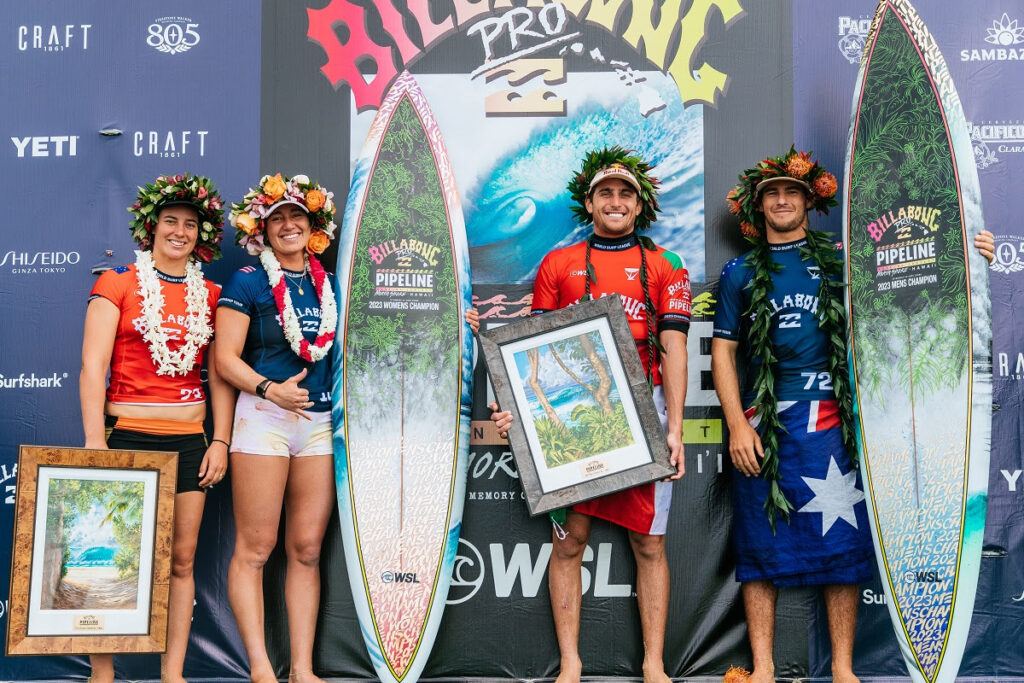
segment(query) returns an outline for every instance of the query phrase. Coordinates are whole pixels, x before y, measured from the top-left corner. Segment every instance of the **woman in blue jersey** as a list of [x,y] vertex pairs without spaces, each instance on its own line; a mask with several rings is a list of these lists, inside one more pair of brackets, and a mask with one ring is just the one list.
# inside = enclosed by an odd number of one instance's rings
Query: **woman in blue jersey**
[[248,266],[235,273],[222,292],[217,311],[217,370],[239,390],[230,455],[236,538],[228,575],[229,599],[250,663],[252,681],[278,681],[266,650],[264,634],[263,568],[276,544],[282,508],[286,509],[285,541],[286,563],[285,596],[291,647],[290,681],[320,681],[312,672],[312,653],[320,590],[319,561],[321,544],[335,499],[330,401],[330,355],[337,319],[334,276],[325,272],[315,255],[324,251],[334,233],[332,194],[302,175],[291,177],[267,176],[230,211],[238,244],[260,258],[260,267]]

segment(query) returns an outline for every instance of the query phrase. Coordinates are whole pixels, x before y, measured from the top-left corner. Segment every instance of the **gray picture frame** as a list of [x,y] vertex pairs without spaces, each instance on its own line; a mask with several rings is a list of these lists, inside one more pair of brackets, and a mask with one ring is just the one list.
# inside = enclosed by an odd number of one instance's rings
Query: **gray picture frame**
[[[479,342],[499,406],[514,416],[507,435],[530,513],[534,516],[673,475],[676,471],[670,462],[670,451],[619,296],[613,295],[528,318],[479,333]],[[554,345],[586,335],[603,342],[601,360],[606,360],[616,398],[616,411],[621,406],[629,429],[626,447],[605,453],[580,453],[569,463],[554,465],[547,458],[535,427],[544,417],[535,418],[526,386],[529,382],[514,359],[517,354],[534,352],[533,381],[543,381],[558,373],[535,359],[545,346],[555,356]],[[571,374],[560,358],[558,364],[566,374]],[[586,388],[585,382],[573,377],[580,387]]]

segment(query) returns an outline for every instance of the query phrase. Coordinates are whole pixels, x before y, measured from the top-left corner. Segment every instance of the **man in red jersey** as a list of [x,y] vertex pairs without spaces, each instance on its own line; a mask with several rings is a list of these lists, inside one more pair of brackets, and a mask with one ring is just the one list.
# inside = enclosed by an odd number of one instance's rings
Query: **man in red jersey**
[[[680,257],[638,234],[657,218],[657,179],[648,175],[649,165],[620,147],[592,151],[568,186],[578,206],[572,208],[581,223],[593,222],[594,232],[587,240],[549,253],[541,263],[534,287],[532,314],[539,314],[598,297],[619,294],[643,364],[651,382],[676,472],[669,480],[647,484],[579,504],[565,511],[564,521],[554,515],[553,546],[549,567],[549,584],[555,629],[561,655],[559,683],[579,682],[582,669],[578,648],[582,586],[581,565],[594,516],[627,528],[637,565],[637,594],[645,650],[643,673],[645,682],[668,681],[663,664],[663,645],[669,598],[669,571],[663,546],[671,497],[671,481],[683,476],[682,420],[687,382],[687,338],[691,306],[689,277]],[[505,436],[512,416],[492,405],[492,419]]]

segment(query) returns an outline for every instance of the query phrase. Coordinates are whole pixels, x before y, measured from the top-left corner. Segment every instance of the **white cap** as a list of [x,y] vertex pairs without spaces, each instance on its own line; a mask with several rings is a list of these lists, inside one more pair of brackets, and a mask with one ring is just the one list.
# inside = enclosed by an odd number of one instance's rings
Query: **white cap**
[[588,195],[593,192],[599,183],[609,179],[619,179],[626,182],[636,189],[638,193],[642,191],[639,183],[635,176],[624,166],[620,164],[614,164],[610,166],[602,169],[596,173],[591,182],[588,189]]

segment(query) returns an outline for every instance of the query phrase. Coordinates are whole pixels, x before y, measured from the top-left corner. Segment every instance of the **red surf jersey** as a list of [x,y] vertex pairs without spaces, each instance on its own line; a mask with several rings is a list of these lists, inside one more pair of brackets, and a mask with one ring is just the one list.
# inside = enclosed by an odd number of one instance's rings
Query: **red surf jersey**
[[[649,357],[647,315],[640,275],[642,259],[636,236],[632,234],[624,238],[612,240],[595,237],[591,253],[591,261],[597,282],[590,282],[591,294],[594,299],[615,294],[619,295],[645,371]],[[656,313],[655,334],[665,329],[688,333],[691,311],[691,293],[688,273],[679,256],[658,246],[654,251],[646,251],[649,292]],[[578,303],[586,292],[586,241],[548,253],[542,262],[535,281],[532,308],[534,314],[566,307]],[[653,384],[661,384],[660,368],[655,357]]]
[[[206,402],[200,375],[202,362],[207,346],[199,350],[193,369],[183,376],[159,376],[143,334],[145,323],[135,264],[105,271],[98,279],[90,294],[90,300],[98,296],[109,300],[119,308],[120,312],[110,366],[110,380],[106,396],[111,403],[146,405],[191,405]],[[174,351],[183,345],[186,332],[185,324],[187,312],[185,303],[186,287],[183,277],[170,280],[160,277],[164,300],[162,327],[168,335],[168,347]],[[205,279],[212,326],[212,320],[221,287]]]

